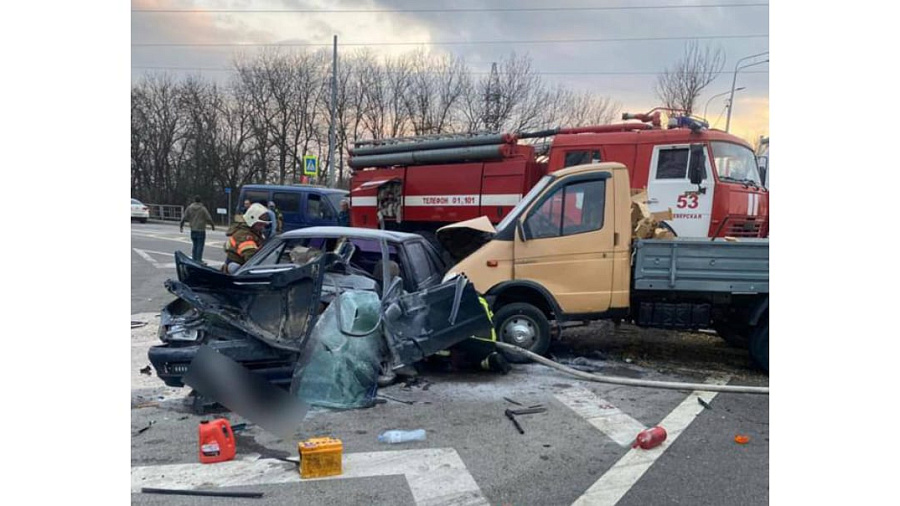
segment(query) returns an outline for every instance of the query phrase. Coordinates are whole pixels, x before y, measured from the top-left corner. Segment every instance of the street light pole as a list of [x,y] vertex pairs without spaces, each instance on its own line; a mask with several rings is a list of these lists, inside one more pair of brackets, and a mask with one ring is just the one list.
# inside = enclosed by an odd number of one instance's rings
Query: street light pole
[[[731,93],[728,91],[726,91],[719,94],[713,96],[708,100],[704,109],[704,116],[703,114],[704,119],[706,119],[708,106],[713,99]],[[735,88],[734,92],[737,92],[745,89],[745,87]]]
[[769,54],[769,52],[768,51],[745,57],[738,60],[735,65],[735,69],[733,75],[733,80],[731,88],[731,94],[729,100],[728,112],[726,122],[726,132],[729,132],[730,126],[730,120],[733,108],[733,96],[735,91],[736,79],[737,74],[740,69],[767,62],[768,60],[764,62],[759,62],[739,68],[739,66],[742,61],[750,59]]

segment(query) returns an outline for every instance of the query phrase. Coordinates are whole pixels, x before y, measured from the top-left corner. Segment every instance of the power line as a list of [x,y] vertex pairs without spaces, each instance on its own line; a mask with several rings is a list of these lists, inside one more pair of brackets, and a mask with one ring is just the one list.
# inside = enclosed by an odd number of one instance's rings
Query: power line
[[[634,76],[657,75],[663,71],[637,71],[633,72],[625,71],[538,71],[532,73],[538,75],[577,76]],[[144,66],[136,65],[130,67],[134,70],[165,70],[188,71],[211,71],[234,72],[237,70],[231,67],[188,67],[166,66]],[[485,71],[471,71],[467,74],[474,75],[489,75],[493,72]],[[769,74],[767,70],[741,72],[741,74]],[[723,71],[716,72],[716,74],[731,74],[731,71]],[[427,74],[442,74],[439,72],[417,72]],[[498,74],[506,74],[506,72],[498,72]],[[386,74],[391,72],[384,71]]]
[[277,14],[290,13],[319,14],[323,13],[332,14],[389,13],[441,13],[502,12],[555,12],[588,11],[650,10],[692,9],[713,8],[734,8],[769,7],[769,3],[752,3],[736,4],[727,3],[723,4],[632,6],[573,7],[554,7],[470,8],[445,9],[439,8],[387,9],[132,9],[131,13],[155,13],[176,14],[199,13],[260,14]]
[[[587,39],[553,39],[474,41],[432,41],[410,42],[360,42],[342,43],[341,46],[409,46],[430,45],[434,46],[447,45],[514,44],[542,44],[565,43],[593,43],[616,42],[651,41],[692,40],[730,39],[768,38],[769,34],[747,34],[745,35],[719,35],[703,36],[693,35],[689,36],[659,37],[609,38]],[[332,45],[327,43],[286,43],[132,43],[131,47],[323,47]]]

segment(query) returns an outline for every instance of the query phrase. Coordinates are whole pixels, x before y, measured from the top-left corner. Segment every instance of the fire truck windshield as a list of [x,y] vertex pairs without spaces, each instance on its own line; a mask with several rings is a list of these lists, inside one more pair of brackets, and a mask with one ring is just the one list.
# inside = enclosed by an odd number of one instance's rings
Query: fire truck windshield
[[743,146],[726,142],[711,142],[712,151],[719,180],[741,182],[757,186],[761,184],[756,158],[752,150]]
[[516,205],[496,227],[497,231],[503,230],[515,219],[519,216],[523,209],[553,180],[553,176],[545,175],[535,185]]

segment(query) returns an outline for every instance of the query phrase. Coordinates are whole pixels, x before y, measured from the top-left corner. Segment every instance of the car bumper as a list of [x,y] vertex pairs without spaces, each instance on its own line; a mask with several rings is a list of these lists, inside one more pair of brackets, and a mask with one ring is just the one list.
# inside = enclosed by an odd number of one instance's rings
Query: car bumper
[[[269,347],[251,340],[230,340],[228,341],[213,341],[209,343],[210,347],[241,364],[245,368],[261,376],[271,383],[286,387],[290,385],[296,355],[289,353],[282,353]],[[148,352],[148,357],[157,375],[168,387],[184,387],[183,378],[201,345],[178,345],[165,344],[151,347]]]
[[149,219],[150,215],[149,212],[145,212],[141,213],[137,212],[132,212],[130,216],[134,219]]

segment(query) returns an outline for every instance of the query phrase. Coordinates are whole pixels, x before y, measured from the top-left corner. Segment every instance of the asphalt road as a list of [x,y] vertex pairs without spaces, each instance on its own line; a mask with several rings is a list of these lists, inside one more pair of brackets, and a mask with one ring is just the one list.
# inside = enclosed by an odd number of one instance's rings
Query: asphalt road
[[[264,492],[264,500],[230,499],[231,503],[376,504],[615,504],[768,505],[768,396],[700,393],[615,386],[581,381],[539,365],[516,366],[511,374],[426,372],[417,385],[396,384],[378,392],[412,404],[391,400],[366,410],[309,412],[292,440],[282,440],[253,425],[237,437],[238,457],[234,462],[210,465],[197,464],[197,425],[202,418],[189,410],[186,389],[167,389],[155,377],[142,374],[148,347],[155,344],[158,309],[172,298],[161,284],[174,274],[171,253],[178,249],[190,253],[189,237],[170,224],[133,224],[132,229],[132,319],[147,324],[132,330],[132,490],[137,493],[141,486],[215,488]],[[602,323],[567,331],[551,351],[559,358],[588,357],[605,373],[632,377],[699,382],[730,379],[731,383],[766,385],[769,378],[750,369],[745,351],[726,347],[716,336],[641,330]],[[334,479],[300,481],[294,465],[275,459],[297,455],[297,441],[323,435],[338,437],[344,444],[344,476]],[[669,439],[654,450],[631,449],[627,441],[638,429],[661,424],[669,431]],[[425,428],[427,441],[395,445],[379,444],[375,438],[382,430]],[[211,504],[219,499],[132,494],[136,504]],[[521,409],[503,398],[527,405],[542,404],[548,412],[518,417],[526,433],[520,435],[503,413],[506,408]],[[205,261],[222,261],[222,231],[208,233]],[[749,444],[735,444],[736,433],[750,436]],[[240,416],[223,412],[234,424],[243,421]],[[700,405],[697,396],[709,402],[710,410]]]

